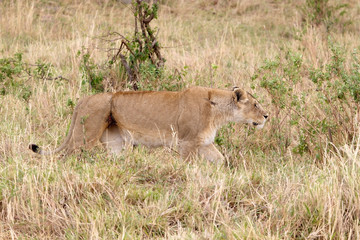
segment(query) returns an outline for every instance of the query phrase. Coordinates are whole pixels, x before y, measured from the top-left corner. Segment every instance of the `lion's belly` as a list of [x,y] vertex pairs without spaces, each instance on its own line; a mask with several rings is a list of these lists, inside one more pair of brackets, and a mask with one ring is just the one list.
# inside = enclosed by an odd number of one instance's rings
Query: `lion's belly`
[[143,145],[149,147],[174,146],[177,142],[177,134],[175,131],[169,132],[171,131],[162,131],[154,129],[153,130],[149,130],[147,129],[142,131],[137,129],[136,131],[129,130],[125,131],[128,133],[126,137],[127,138],[126,140],[131,142],[132,144],[137,145]]
[[133,141],[135,145],[143,145],[148,147],[152,147],[171,146],[173,141],[174,143],[177,143],[176,142],[175,138],[174,141],[168,136],[158,136],[143,134],[136,133],[134,134],[133,135]]

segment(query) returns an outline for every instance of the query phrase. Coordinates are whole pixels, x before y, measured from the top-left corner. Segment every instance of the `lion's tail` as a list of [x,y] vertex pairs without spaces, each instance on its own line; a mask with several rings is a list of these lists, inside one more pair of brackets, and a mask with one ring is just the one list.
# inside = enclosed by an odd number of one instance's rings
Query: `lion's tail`
[[[75,122],[77,117],[77,114],[76,107],[74,113],[72,117],[71,123],[68,134],[65,139],[64,141],[59,147],[52,151],[45,151],[35,144],[31,144],[29,145],[29,149],[36,153],[40,154],[41,155],[49,155],[57,153],[65,149],[69,144],[69,142],[72,137],[73,131],[75,126]],[[78,107],[81,104],[78,104],[77,109]]]

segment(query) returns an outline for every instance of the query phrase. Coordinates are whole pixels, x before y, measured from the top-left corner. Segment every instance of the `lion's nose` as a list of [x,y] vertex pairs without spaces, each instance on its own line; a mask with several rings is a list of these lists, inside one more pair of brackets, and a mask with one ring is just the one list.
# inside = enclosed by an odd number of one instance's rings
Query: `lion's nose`
[[264,118],[267,119],[268,117],[268,115],[264,115]]

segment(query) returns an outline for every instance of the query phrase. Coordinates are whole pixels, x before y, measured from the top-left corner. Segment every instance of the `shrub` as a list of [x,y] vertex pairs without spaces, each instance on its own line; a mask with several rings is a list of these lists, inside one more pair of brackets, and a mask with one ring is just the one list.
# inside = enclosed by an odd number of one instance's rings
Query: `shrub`
[[[349,69],[345,68],[345,56],[344,49],[337,44],[330,42],[329,51],[331,55],[329,63],[319,68],[307,67],[303,64],[303,58],[301,54],[288,50],[271,60],[265,60],[264,64],[256,71],[252,78],[254,82],[267,91],[272,101],[274,115],[270,123],[273,130],[271,137],[276,139],[274,147],[285,150],[291,146],[294,153],[301,154],[308,153],[320,159],[328,142],[337,145],[350,141],[354,136],[357,126],[356,116],[359,116],[360,88],[360,69],[358,52],[354,51],[351,59],[346,59],[351,62]],[[305,75],[310,77],[301,77]]]
[[328,0],[306,0],[304,4],[300,7],[303,18],[303,21],[308,25],[317,26],[321,25],[325,26],[328,32],[336,27],[343,28],[351,24],[350,20],[346,18],[347,9],[349,8],[349,5],[345,3],[339,3],[334,5],[330,5]]

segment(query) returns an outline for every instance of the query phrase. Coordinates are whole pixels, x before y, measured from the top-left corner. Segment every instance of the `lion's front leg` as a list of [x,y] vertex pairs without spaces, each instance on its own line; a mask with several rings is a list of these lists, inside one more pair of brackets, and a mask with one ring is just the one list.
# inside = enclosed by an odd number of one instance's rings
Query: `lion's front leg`
[[186,160],[197,155],[204,158],[210,162],[221,163],[224,161],[224,157],[213,144],[199,146],[196,142],[190,141],[184,141],[179,144],[179,152],[181,157]]
[[180,141],[178,146],[179,152],[180,155],[182,159],[187,160],[192,157],[196,156],[198,148],[197,150],[197,146],[199,146],[193,141]]
[[202,157],[209,161],[218,163],[222,163],[224,161],[224,157],[214,145],[215,144],[211,144],[207,145],[204,145],[199,147],[198,154]]

